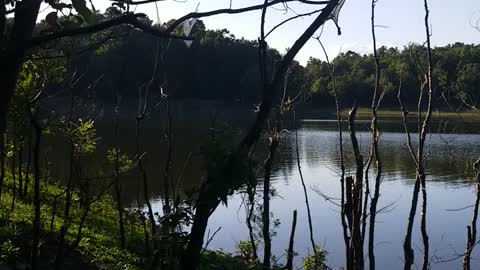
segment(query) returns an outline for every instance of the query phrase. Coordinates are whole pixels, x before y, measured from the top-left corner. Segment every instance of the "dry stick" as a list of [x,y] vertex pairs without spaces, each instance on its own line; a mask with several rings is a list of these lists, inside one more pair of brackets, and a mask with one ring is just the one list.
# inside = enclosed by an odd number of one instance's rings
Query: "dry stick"
[[153,261],[151,265],[151,269],[156,269],[159,262],[160,256],[160,252],[158,252],[157,233],[157,228],[155,218],[149,196],[148,191],[148,181],[147,174],[143,166],[143,162],[142,161],[144,154],[140,155],[140,128],[141,122],[147,115],[147,107],[148,103],[149,91],[152,85],[157,72],[159,55],[159,45],[158,40],[156,44],[155,59],[154,68],[151,78],[145,87],[145,96],[143,99],[143,105],[142,102],[142,87],[139,88],[139,98],[138,109],[136,119],[136,140],[136,153],[138,160],[137,165],[143,181],[144,189],[144,199],[148,209],[148,215],[151,225],[152,236],[153,246]]
[[362,201],[363,177],[363,157],[361,154],[359,144],[356,135],[355,121],[356,113],[358,108],[355,103],[349,114],[349,122],[350,136],[352,143],[356,165],[356,170],[355,179],[352,187],[351,206],[352,225],[351,238],[351,244],[353,251],[354,269],[363,269],[364,264],[363,251],[363,247],[361,231]]
[[11,175],[13,184],[12,188],[12,192],[11,211],[13,212],[15,206],[16,194],[16,158],[17,140],[17,136],[15,126],[15,122],[13,125],[12,138],[13,136],[12,147],[13,147],[11,159]]
[[[371,7],[371,23],[374,57],[376,70],[375,75],[375,85],[371,108],[372,114],[371,130],[372,134],[372,149],[371,156],[369,159],[369,164],[374,156],[375,158],[377,170],[375,181],[374,195],[371,200],[370,210],[369,233],[368,249],[369,255],[369,262],[370,270],[375,270],[375,253],[374,249],[375,243],[374,244],[375,234],[375,223],[377,211],[377,206],[380,195],[380,187],[382,171],[382,161],[380,157],[378,145],[379,139],[378,122],[377,109],[381,101],[381,97],[378,97],[380,78],[380,65],[377,51],[377,47],[375,27],[375,6],[378,0],[372,0]],[[365,174],[368,175],[368,168]]]
[[248,204],[250,204],[250,208],[247,208],[247,216],[246,221],[249,232],[249,237],[252,248],[253,257],[253,261],[258,261],[257,247],[253,229],[252,220],[255,208],[255,202],[256,186],[257,182],[256,177],[254,173],[252,173],[253,153],[256,147],[255,145],[254,149],[250,155],[249,160],[249,182],[247,185]]
[[27,159],[25,175],[25,180],[23,192],[23,196],[25,197],[27,196],[29,181],[30,183],[30,173],[32,158],[32,135],[30,130],[28,140],[27,156]]
[[[366,234],[366,229],[368,213],[367,208],[368,208],[368,204],[370,200],[370,184],[369,173],[374,157],[374,152],[373,147],[371,147],[368,159],[367,160],[364,171],[364,176],[365,190],[364,194],[362,219],[361,238],[363,243],[364,243]],[[372,146],[373,144],[373,137],[372,139]]]
[[343,131],[342,116],[340,110],[340,106],[336,89],[336,79],[334,69],[331,64],[328,54],[324,46],[319,37],[316,38],[320,45],[326,58],[326,60],[332,82],[332,89],[335,101],[337,122],[337,127],[339,135],[339,145],[340,159],[341,175],[340,179],[341,189],[341,209],[340,214],[344,240],[346,251],[345,253],[347,269],[351,269],[353,267],[352,263],[352,259],[350,255],[350,251],[349,245],[350,237],[348,233],[348,226],[346,221],[345,204],[345,166],[344,162],[343,139]]
[[307,210],[308,221],[310,237],[310,240],[314,254],[317,254],[317,250],[313,234],[313,228],[311,214],[310,206],[309,202],[307,189],[304,180],[303,174],[301,168],[299,152],[298,139],[298,133],[296,123],[296,113],[294,109],[293,112],[293,119],[295,134],[295,138],[296,158],[297,166],[301,181],[304,194],[305,202]]
[[[427,270],[429,265],[429,239],[426,226],[427,200],[426,181],[426,177],[424,165],[424,147],[432,113],[433,86],[432,83],[432,57],[430,37],[428,1],[424,0],[425,16],[425,25],[427,42],[427,55],[428,67],[425,79],[420,90],[420,94],[417,107],[418,112],[418,116],[417,120],[419,137],[419,143],[415,160],[416,164],[416,179],[408,223],[407,232],[404,243],[405,261],[404,269],[407,270],[411,269],[414,259],[414,253],[411,244],[412,229],[417,205],[420,186],[422,191],[421,227],[421,231],[424,248],[422,269]],[[427,111],[425,117],[422,122],[422,99],[425,85],[428,89]],[[402,108],[404,116],[406,118],[406,110]]]
[[[152,237],[154,251],[153,249],[154,254],[158,254],[157,249],[158,245],[156,240],[157,236],[156,223],[153,211],[148,192],[148,181],[147,174],[144,168],[143,169],[143,164],[142,160],[144,155],[141,156],[140,151],[140,128],[141,122],[143,118],[142,114],[136,116],[136,155],[138,159],[137,163],[138,169],[140,173],[143,184],[144,185],[143,190],[144,199],[147,206],[148,212],[148,216],[150,221]],[[157,263],[155,257],[153,262],[152,267]]]
[[293,218],[291,232],[290,236],[289,247],[287,253],[287,257],[286,270],[292,270],[293,268],[294,247],[294,243],[295,233],[297,221],[297,210],[294,210],[293,213]]
[[35,130],[34,153],[33,159],[34,159],[33,165],[34,171],[34,211],[33,234],[32,248],[31,261],[31,269],[34,270],[38,269],[39,241],[40,240],[41,222],[40,217],[41,213],[40,190],[40,177],[41,179],[40,170],[40,156],[39,158],[41,140],[42,134],[42,129],[35,119],[37,117],[31,117],[31,121],[33,126]]
[[[59,237],[59,241],[57,249],[57,252],[54,264],[54,269],[57,270],[61,269],[63,265],[64,255],[64,250],[67,232],[70,226],[70,212],[72,203],[73,193],[73,185],[75,166],[75,149],[72,137],[70,138],[69,145],[69,173],[67,185],[65,195],[65,202],[63,223],[60,229]],[[70,103],[69,113],[66,126],[67,132],[71,132],[72,128],[73,114],[74,101],[73,90],[73,82],[70,85],[71,90]],[[72,82],[75,78],[75,74],[72,78]]]
[[476,189],[476,200],[474,205],[473,216],[472,221],[470,226],[467,226],[467,244],[464,256],[463,263],[463,270],[471,270],[470,260],[471,262],[471,255],[476,242],[477,226],[477,221],[479,209],[480,199],[480,157],[474,164],[474,170],[477,184]]
[[425,14],[425,26],[427,42],[427,55],[428,67],[427,76],[428,96],[427,113],[423,122],[422,126],[421,135],[417,160],[419,161],[419,172],[421,181],[422,191],[422,205],[421,226],[421,230],[424,247],[424,258],[422,270],[427,270],[429,265],[429,239],[427,231],[426,219],[427,211],[427,200],[426,179],[425,170],[423,166],[423,150],[427,134],[432,113],[433,86],[432,69],[433,69],[432,58],[431,44],[430,40],[429,15],[428,0],[424,0]]
[[269,154],[265,164],[264,184],[263,197],[263,213],[262,217],[263,225],[263,230],[262,232],[264,240],[264,254],[263,269],[266,270],[270,269],[271,265],[270,263],[271,255],[271,249],[270,224],[270,188],[271,172],[273,164],[275,157],[276,150],[279,144],[278,139],[276,134],[273,134],[270,144],[269,149]]
[[1,199],[5,176],[5,136],[4,134],[0,134],[0,201]]
[[210,229],[207,235],[207,241],[203,249],[202,248],[202,253],[204,253],[207,249],[209,245],[213,240],[216,235],[222,228],[223,227],[219,227],[210,237]]
[[165,214],[170,214],[171,212],[170,200],[169,197],[170,187],[171,185],[172,189],[173,201],[175,201],[176,197],[174,188],[175,184],[173,183],[170,184],[170,177],[171,179],[170,173],[172,165],[172,154],[173,150],[172,139],[172,117],[170,105],[170,97],[167,97],[166,101],[167,111],[167,130],[165,131],[166,135],[167,143],[167,156],[164,169],[164,199],[165,201],[164,206],[164,210]]
[[[264,243],[264,247],[263,270],[269,270],[271,267],[271,250],[270,227],[270,183],[271,171],[274,159],[276,148],[278,145],[278,141],[274,133],[270,138],[269,153],[265,163],[264,172],[263,195],[262,232]],[[267,49],[267,45],[265,39],[265,22],[268,0],[265,0],[262,10],[260,26],[259,51],[260,82],[263,89],[267,89],[267,79],[266,74],[267,70],[266,65],[267,55],[266,57]]]
[[[413,225],[416,212],[417,205],[419,192],[420,184],[417,177],[414,186],[413,193],[411,202],[411,206],[408,219],[407,230],[404,241],[403,245],[404,253],[404,270],[410,270],[413,264],[414,260],[414,253],[411,242],[412,236]],[[402,113],[402,120],[407,137],[407,146],[411,154],[416,166],[418,167],[418,163],[417,158],[413,149],[411,138],[409,130],[407,123],[407,115],[408,113],[401,97],[401,81],[400,84],[397,98],[398,98],[401,107]]]
[[118,137],[119,135],[118,130],[118,126],[120,110],[120,103],[118,95],[117,96],[116,105],[114,111],[115,115],[114,124],[114,137],[115,143],[114,147],[115,151],[114,178],[115,185],[114,186],[117,203],[118,220],[119,224],[120,236],[120,245],[121,249],[125,249],[126,244],[125,235],[125,228],[123,214],[122,198],[121,194],[120,177],[119,161],[120,157],[120,150],[118,144]]
[[23,196],[22,189],[23,191],[23,175],[22,171],[23,167],[23,145],[24,143],[23,136],[21,140],[20,139],[18,154],[18,194],[21,199]]

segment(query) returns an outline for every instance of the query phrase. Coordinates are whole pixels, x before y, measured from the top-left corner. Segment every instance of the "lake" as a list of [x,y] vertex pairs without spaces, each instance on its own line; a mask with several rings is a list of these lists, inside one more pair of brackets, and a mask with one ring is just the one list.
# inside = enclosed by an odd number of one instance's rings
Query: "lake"
[[[428,138],[426,148],[429,157],[426,162],[427,170],[428,210],[427,219],[433,269],[460,269],[462,264],[462,258],[452,260],[464,252],[466,241],[466,226],[470,224],[472,217],[472,208],[457,210],[472,205],[475,200],[475,186],[471,179],[472,173],[471,164],[477,159],[480,152],[480,135],[472,132],[472,125],[466,132],[455,128],[456,124],[435,123]],[[298,143],[302,172],[308,189],[312,214],[315,240],[328,251],[328,265],[334,269],[340,269],[344,263],[344,245],[340,219],[339,208],[335,203],[340,196],[338,134],[335,120],[298,120]],[[400,122],[380,122],[381,133],[380,150],[384,163],[384,170],[378,209],[384,209],[377,217],[376,232],[376,256],[378,269],[403,269],[403,244],[415,176],[414,164],[406,149],[406,138]],[[271,208],[274,218],[280,221],[276,236],[272,239],[273,252],[280,260],[284,260],[289,238],[293,210],[298,210],[298,221],[295,241],[296,265],[301,266],[301,258],[311,252],[310,247],[305,201],[296,161],[294,132],[285,132],[282,137],[272,179],[274,188],[278,195],[271,200]],[[225,108],[213,118],[211,111],[187,109],[194,113],[185,113],[180,105],[175,112],[173,155],[173,177],[181,180],[183,190],[190,190],[200,183],[204,169],[199,149],[207,139],[212,119],[219,118],[218,123],[226,122],[232,130],[241,130],[249,124],[253,115],[251,108]],[[159,117],[146,120],[141,129],[141,151],[146,153],[145,164],[149,179],[149,192],[155,211],[162,213],[161,196],[166,144],[164,135],[165,117]],[[208,247],[234,253],[237,242],[249,239],[243,202],[244,194],[239,192],[228,198],[228,206],[220,205],[210,219],[209,228],[212,233],[222,227]],[[142,186],[137,175],[122,177],[124,202],[131,208],[143,203],[141,194]],[[120,146],[126,152],[134,154],[134,115],[124,115],[120,122]],[[363,154],[368,155],[370,140],[367,121],[358,121],[358,135]],[[106,111],[104,119],[99,121],[98,132],[104,142],[112,142],[112,120]],[[417,264],[421,266],[422,246],[418,214],[414,227],[413,244]],[[350,141],[345,132],[344,145],[346,153],[347,175],[354,175]],[[58,148],[53,151],[60,165],[55,168],[66,168],[60,163],[65,162],[65,150]],[[100,160],[103,154],[99,154],[98,159],[92,159],[92,171],[101,171]],[[477,250],[472,257],[472,269],[480,267],[479,254]],[[99,145],[99,153],[105,152],[111,145]],[[61,169],[56,174],[65,175]],[[372,180],[375,172],[370,173]]]

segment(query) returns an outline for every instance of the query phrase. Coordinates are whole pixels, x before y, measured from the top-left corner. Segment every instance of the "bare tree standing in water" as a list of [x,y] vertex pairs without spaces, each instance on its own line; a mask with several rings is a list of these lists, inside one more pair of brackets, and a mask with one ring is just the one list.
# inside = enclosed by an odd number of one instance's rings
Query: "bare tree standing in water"
[[[414,262],[414,253],[411,242],[413,225],[415,217],[420,187],[422,191],[421,229],[424,250],[422,270],[427,270],[429,265],[429,240],[426,225],[427,203],[426,177],[424,161],[425,157],[424,151],[426,139],[430,124],[432,113],[432,100],[433,96],[432,73],[432,57],[430,37],[428,0],[424,0],[425,16],[425,22],[427,54],[427,71],[423,79],[418,100],[417,111],[418,109],[418,116],[417,120],[419,140],[416,155],[411,144],[410,135],[407,125],[407,111],[402,101],[400,94],[398,95],[403,115],[403,120],[408,142],[408,147],[416,166],[416,178],[408,221],[407,230],[403,246],[404,250],[404,270],[410,270]],[[422,120],[422,103],[425,88],[426,89],[428,98],[427,103],[427,111],[425,116]]]

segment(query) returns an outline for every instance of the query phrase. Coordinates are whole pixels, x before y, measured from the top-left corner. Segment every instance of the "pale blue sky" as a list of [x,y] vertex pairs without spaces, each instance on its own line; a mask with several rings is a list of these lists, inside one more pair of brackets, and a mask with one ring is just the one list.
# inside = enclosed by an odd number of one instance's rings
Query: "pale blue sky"
[[[421,43],[425,40],[423,0],[380,0],[377,5],[376,14],[376,23],[389,28],[377,28],[377,37],[379,45],[396,46],[401,47],[410,42],[417,42]],[[439,46],[458,41],[468,43],[480,43],[480,33],[471,27],[471,20],[480,17],[480,0],[430,0],[432,35],[432,44]],[[330,55],[334,56],[340,51],[353,50],[362,53],[368,52],[372,49],[370,27],[370,6],[371,0],[347,0],[340,15],[340,24],[343,34],[338,37],[334,25],[331,21],[327,23],[323,32],[322,39]],[[260,11],[236,15],[221,15],[203,19],[207,27],[211,29],[227,28],[238,37],[244,37],[248,39],[257,39],[259,32]],[[289,47],[313,19],[313,16],[295,21],[282,27],[269,37],[268,42],[270,46],[276,48],[282,52]],[[166,0],[157,3],[162,22],[179,17],[187,13],[194,11],[199,1],[190,0],[178,1]],[[323,58],[319,46],[313,39],[304,48],[296,58],[304,65],[310,56]],[[205,11],[228,7],[231,0],[205,0],[200,2],[199,11]],[[269,8],[268,12],[267,27],[272,26],[294,14]],[[151,19],[156,20],[155,4],[149,4],[138,7],[137,12],[147,13]],[[260,3],[264,0],[232,0],[234,8]],[[295,4],[289,6],[298,13],[313,11],[315,7]],[[97,9],[103,10],[112,3],[107,0],[94,1]]]

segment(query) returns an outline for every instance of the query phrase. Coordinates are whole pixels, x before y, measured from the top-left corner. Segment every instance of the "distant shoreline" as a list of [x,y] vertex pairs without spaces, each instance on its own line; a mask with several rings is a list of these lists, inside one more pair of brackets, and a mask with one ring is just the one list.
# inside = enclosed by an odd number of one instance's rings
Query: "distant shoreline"
[[[434,110],[432,113],[432,120],[448,120],[466,122],[480,122],[480,111],[472,111],[453,112]],[[384,110],[378,110],[377,112],[379,120],[401,120],[404,114],[399,110],[390,110],[386,109]],[[357,111],[357,119],[364,120],[371,119],[371,110],[368,108],[362,108]],[[409,111],[407,116],[409,120],[416,120],[419,114],[415,111]],[[342,112],[342,117],[347,117],[349,112],[347,109]],[[426,116],[426,112],[422,112],[422,116]]]

